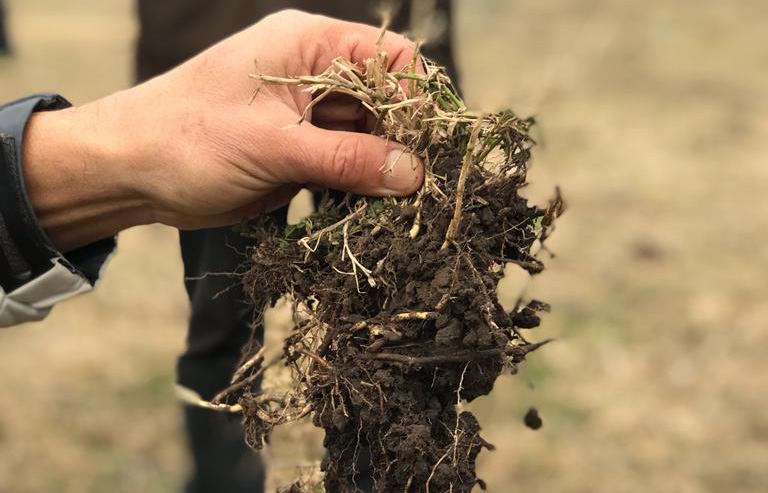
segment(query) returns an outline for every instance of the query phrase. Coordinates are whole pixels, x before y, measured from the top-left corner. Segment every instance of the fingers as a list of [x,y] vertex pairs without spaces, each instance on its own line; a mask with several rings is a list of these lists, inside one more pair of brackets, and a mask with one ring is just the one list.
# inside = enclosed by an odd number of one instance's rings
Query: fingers
[[[377,43],[381,35],[381,28],[358,23],[342,21],[324,17],[320,17],[323,21],[320,32],[316,34],[325,40],[325,44],[313,54],[316,59],[312,61],[313,73],[318,73],[330,66],[332,59],[341,56],[361,66],[367,58],[375,58],[377,54]],[[381,49],[388,54],[388,71],[398,71],[413,61],[416,45],[412,41],[401,35],[388,31],[381,37]],[[317,39],[306,39],[307,48],[313,43],[317,46]]]
[[299,130],[296,134],[295,146],[302,158],[297,164],[298,178],[302,182],[363,195],[378,196],[405,196],[413,193],[421,186],[424,176],[423,163],[418,157],[404,151],[401,146],[378,137],[362,133],[326,130],[308,125]]
[[[383,35],[381,28],[358,23],[344,22],[328,19],[331,23],[328,29],[331,42],[329,53],[318,53],[319,57],[324,60],[317,67],[327,68],[333,59],[340,56],[345,58],[362,67],[366,59],[377,57],[379,39],[381,39],[381,50],[387,54],[387,72],[399,72],[414,61],[416,50],[416,44],[404,36],[387,30]],[[420,74],[426,73],[420,61],[417,56],[415,71]],[[408,95],[412,85],[406,80],[402,80],[401,85]]]
[[[357,29],[350,29],[346,40],[350,61],[361,65],[367,58],[375,58],[377,54],[377,42],[381,34],[381,29],[362,24],[353,24]],[[388,71],[398,71],[413,61],[416,47],[415,43],[401,35],[387,30],[381,39],[381,48],[388,56]]]

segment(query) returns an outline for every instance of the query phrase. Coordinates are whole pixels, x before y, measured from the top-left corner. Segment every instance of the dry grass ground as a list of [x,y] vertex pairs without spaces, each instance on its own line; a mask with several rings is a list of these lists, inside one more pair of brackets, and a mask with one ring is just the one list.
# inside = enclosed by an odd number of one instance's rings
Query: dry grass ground
[[[531,197],[541,198],[558,182],[572,205],[550,245],[559,255],[529,289],[555,306],[539,333],[561,339],[534,356],[520,376],[503,379],[490,397],[474,405],[497,452],[484,455],[480,470],[493,492],[636,493],[764,492],[768,490],[768,331],[768,251],[762,244],[768,237],[768,7],[763,0],[645,0],[458,0],[460,54],[468,100],[486,109],[509,105],[521,112],[536,112],[541,122]],[[154,226],[124,233],[119,251],[97,292],[58,307],[45,323],[0,332],[0,493],[163,492],[177,490],[186,467],[178,411],[172,395],[174,357],[183,345],[186,308],[174,231]],[[132,29],[130,0],[10,0],[17,58],[0,61],[0,101],[37,90],[58,90],[80,103],[129,84]],[[520,418],[529,405],[538,406],[546,425],[537,433],[524,428]],[[274,454],[278,465],[286,466],[284,457],[308,446],[284,440]],[[513,281],[501,293],[513,299]]]

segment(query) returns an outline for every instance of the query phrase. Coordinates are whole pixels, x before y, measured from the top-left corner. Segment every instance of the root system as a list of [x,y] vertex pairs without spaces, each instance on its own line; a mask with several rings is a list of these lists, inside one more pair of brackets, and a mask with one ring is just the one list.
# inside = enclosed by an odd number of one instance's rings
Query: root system
[[[484,483],[476,476],[476,458],[481,449],[493,447],[480,436],[480,426],[472,413],[460,411],[461,403],[489,393],[500,373],[513,372],[528,354],[548,341],[532,343],[521,332],[539,325],[539,312],[549,308],[541,301],[520,302],[512,311],[505,311],[497,299],[497,287],[507,263],[514,263],[534,275],[544,268],[537,254],[564,208],[558,192],[546,208],[529,204],[518,192],[524,187],[533,140],[528,136],[532,120],[522,119],[510,111],[481,115],[468,111],[443,70],[420,56],[400,72],[388,73],[385,53],[359,67],[339,58],[323,75],[285,79],[255,74],[261,84],[297,85],[314,94],[314,102],[337,92],[357,99],[375,118],[374,133],[401,143],[426,162],[426,179],[419,193],[407,199],[348,197],[335,201],[328,194],[315,213],[297,225],[282,228],[265,219],[252,223],[246,231],[254,240],[243,285],[259,310],[288,295],[296,305],[296,329],[286,340],[280,360],[265,362],[258,343],[251,344],[230,386],[208,405],[242,412],[249,445],[259,449],[275,426],[308,416],[325,431],[324,487],[328,493],[356,492],[358,455],[371,456],[375,492],[467,492]],[[293,375],[293,387],[285,393],[267,395],[254,391],[251,385],[270,364],[287,364]],[[288,491],[305,491],[298,483]]]

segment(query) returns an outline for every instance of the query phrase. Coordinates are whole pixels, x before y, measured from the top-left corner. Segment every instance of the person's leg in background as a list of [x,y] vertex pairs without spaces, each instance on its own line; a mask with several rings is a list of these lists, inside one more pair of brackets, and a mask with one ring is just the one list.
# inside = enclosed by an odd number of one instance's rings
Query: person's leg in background
[[[243,254],[248,242],[228,227],[179,234],[187,287],[192,307],[186,350],[178,361],[178,382],[209,399],[226,385],[240,357],[241,348],[250,335],[251,311],[239,286],[231,286],[238,281],[225,276],[205,276],[206,273],[234,272],[245,259]],[[142,81],[166,71],[219,40],[257,21],[266,15],[285,8],[295,8],[347,20],[378,24],[374,9],[378,2],[374,0],[338,0],[331,2],[312,0],[222,0],[215,2],[204,0],[138,0],[140,29],[136,58],[137,81]],[[263,466],[259,457],[247,448],[239,420],[208,410],[186,407],[185,414],[189,444],[193,461],[193,472],[187,486],[188,493],[237,492],[259,493],[263,491]],[[451,74],[456,74],[449,35],[425,49],[425,53],[446,66]],[[402,31],[406,28],[410,2],[405,2],[400,12],[393,20],[391,30]],[[359,485],[364,491],[371,481],[365,477],[366,461],[361,459]],[[438,0],[439,10],[450,19],[450,0]],[[284,210],[276,214],[285,221]]]
[[0,0],[0,56],[10,54],[10,47],[7,34],[6,27],[4,4],[3,0]]
[[[243,253],[248,243],[245,238],[228,228],[181,232],[181,245],[186,279],[185,283],[191,302],[192,310],[185,353],[178,359],[177,378],[180,385],[193,389],[206,399],[210,399],[219,391],[226,387],[240,357],[242,346],[250,339],[252,311],[245,302],[239,279],[210,273],[233,273],[244,260]],[[190,493],[234,492],[261,493],[264,480],[264,468],[260,457],[245,445],[243,432],[239,417],[186,405],[184,410],[188,440],[193,461],[193,473],[185,490]]]

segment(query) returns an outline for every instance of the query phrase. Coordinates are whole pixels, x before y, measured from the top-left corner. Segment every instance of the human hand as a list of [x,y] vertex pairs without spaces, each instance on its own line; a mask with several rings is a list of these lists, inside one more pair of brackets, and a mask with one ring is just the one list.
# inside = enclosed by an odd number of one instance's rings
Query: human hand
[[[312,96],[295,87],[263,86],[250,106],[248,102],[257,85],[249,77],[255,57],[259,72],[282,77],[322,73],[338,55],[357,63],[374,56],[380,31],[373,27],[292,11],[284,11],[270,16],[207,50],[172,71],[136,87],[77,108],[35,115],[30,121],[24,151],[27,190],[41,224],[58,248],[67,251],[137,224],[159,222],[185,229],[226,225],[284,205],[304,185],[335,188],[366,195],[406,195],[415,191],[423,180],[423,164],[394,143],[356,130],[361,129],[366,116],[362,107],[343,98],[329,98],[313,108],[308,121],[296,125]],[[397,34],[386,33],[381,46],[388,54],[392,71],[412,62],[414,45]]]

